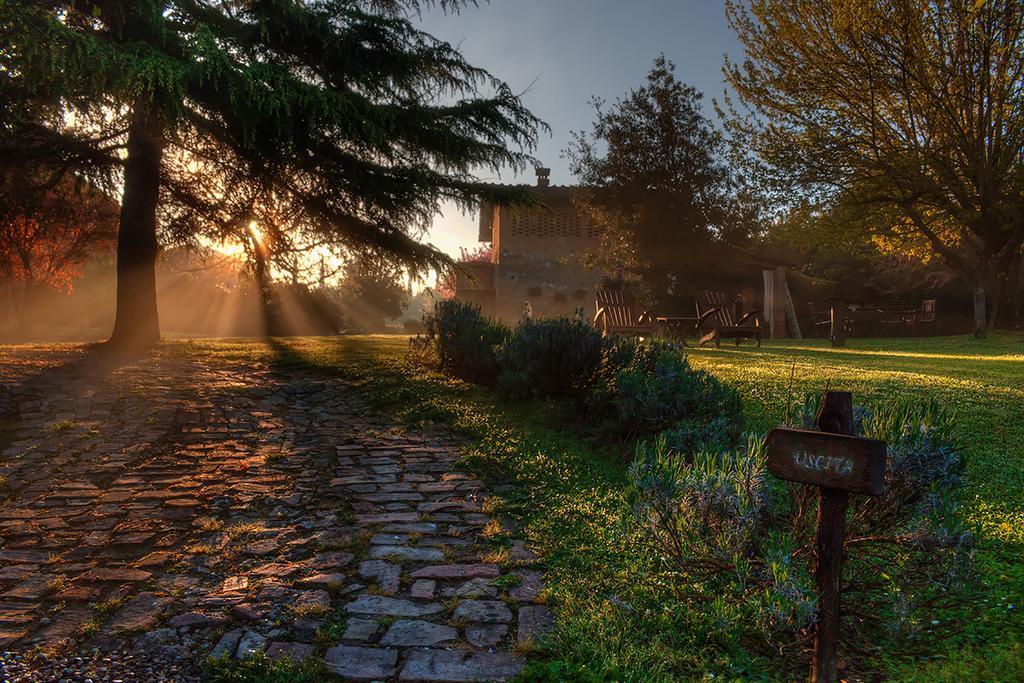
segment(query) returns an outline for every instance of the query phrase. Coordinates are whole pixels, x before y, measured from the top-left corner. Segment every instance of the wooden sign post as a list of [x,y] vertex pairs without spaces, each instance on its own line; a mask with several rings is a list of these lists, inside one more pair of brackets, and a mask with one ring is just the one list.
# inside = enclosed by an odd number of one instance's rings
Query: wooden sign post
[[883,494],[887,447],[884,441],[854,437],[852,393],[829,391],[823,397],[817,421],[818,431],[777,428],[767,436],[768,470],[780,479],[819,486],[819,507],[817,525],[817,565],[815,574],[818,593],[818,616],[815,638],[812,680],[821,683],[832,683],[837,680],[836,655],[840,617],[840,597],[846,512],[850,493],[878,496]]

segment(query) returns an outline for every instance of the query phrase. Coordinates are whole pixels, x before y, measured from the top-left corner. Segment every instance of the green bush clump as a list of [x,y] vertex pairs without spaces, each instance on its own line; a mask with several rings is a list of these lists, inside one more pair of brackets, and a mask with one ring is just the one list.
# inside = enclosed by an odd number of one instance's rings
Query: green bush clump
[[495,350],[509,337],[509,330],[504,326],[483,316],[479,306],[455,300],[442,300],[436,302],[432,311],[424,316],[423,322],[426,332],[410,341],[413,352],[423,359],[430,358],[444,371],[464,380],[491,384],[500,372]]
[[[812,625],[816,607],[813,580],[817,489],[767,477],[763,439],[750,436],[745,447],[725,451],[700,448],[688,451],[672,448],[664,434],[651,444],[640,444],[629,472],[633,531],[654,554],[658,566],[681,600],[731,619],[734,638],[759,645],[762,653],[780,652],[798,642]],[[932,614],[950,604],[970,572],[974,539],[956,520],[956,491],[962,484],[962,469],[952,435],[953,416],[938,403],[901,401],[856,409],[858,435],[887,440],[886,494],[882,497],[852,496],[847,524],[844,603],[851,606],[844,614],[850,647],[865,648],[881,636],[911,646],[920,639],[942,637]],[[796,413],[796,425],[813,428],[818,399],[810,399]]]
[[512,398],[565,397],[579,399],[587,411],[610,429],[628,436],[649,436],[663,432],[670,450],[685,451],[701,448],[724,450],[736,444],[743,430],[744,420],[738,393],[709,374],[690,367],[681,345],[673,342],[622,337],[605,338],[585,322],[563,318],[534,320],[527,317],[512,331],[482,316],[479,307],[453,300],[437,301],[432,312],[424,317],[425,333],[411,341],[412,350],[423,360],[429,360],[451,375],[483,384],[496,383],[499,390]]
[[690,450],[699,446],[726,447],[736,442],[743,427],[742,405],[737,392],[706,372],[693,369],[678,346],[668,342],[656,341],[617,348],[608,356],[621,365],[614,373],[614,389],[609,393],[622,428],[634,434],[651,434],[666,430],[667,446],[674,450]]
[[498,388],[514,398],[557,396],[581,397],[594,385],[601,367],[604,344],[601,334],[591,326],[581,321],[563,318],[534,320],[527,318],[522,321],[498,352],[499,375]]

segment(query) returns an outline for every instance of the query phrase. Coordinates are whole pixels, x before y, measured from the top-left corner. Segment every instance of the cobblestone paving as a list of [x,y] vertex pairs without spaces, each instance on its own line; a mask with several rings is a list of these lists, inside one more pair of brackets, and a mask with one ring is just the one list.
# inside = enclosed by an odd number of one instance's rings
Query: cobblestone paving
[[0,453],[0,473],[5,477],[0,520],[0,680],[186,681],[198,678],[197,664],[209,654],[239,657],[263,648],[270,657],[320,657],[332,671],[352,680],[452,681],[503,680],[521,672],[528,647],[551,625],[535,555],[483,512],[483,484],[453,467],[460,444],[448,434],[406,432],[368,409],[345,384],[305,371],[279,372],[265,362],[182,353],[180,345],[128,365],[77,349],[0,348],[0,412],[16,416],[14,437]]

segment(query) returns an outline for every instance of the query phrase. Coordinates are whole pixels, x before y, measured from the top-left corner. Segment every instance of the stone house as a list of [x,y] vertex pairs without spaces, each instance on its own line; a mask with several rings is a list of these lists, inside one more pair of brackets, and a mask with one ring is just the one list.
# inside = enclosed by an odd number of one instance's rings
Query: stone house
[[[478,240],[492,246],[490,260],[459,263],[463,271],[456,276],[455,298],[478,304],[485,315],[512,325],[522,318],[526,303],[536,317],[573,317],[580,308],[585,319],[591,319],[595,312],[595,289],[600,277],[598,272],[585,270],[581,264],[582,255],[599,246],[600,228],[589,221],[572,203],[572,187],[549,185],[549,169],[537,168],[537,189],[543,204],[540,208],[506,207],[483,203],[480,208]],[[737,248],[718,243],[709,243],[686,252],[665,255],[688,274],[684,289],[694,291],[707,289],[741,295],[744,310],[759,309],[768,338],[800,336],[787,281],[800,286],[811,280],[791,271],[787,264],[758,256]],[[693,315],[693,301],[683,309],[659,312],[668,315]],[[814,282],[808,286],[820,289]]]
[[464,263],[460,266],[469,273],[460,273],[456,279],[456,298],[480,304],[484,314],[511,323],[519,321],[528,302],[534,315],[541,317],[572,316],[581,307],[585,317],[593,316],[598,273],[584,270],[580,262],[582,254],[598,245],[598,228],[577,211],[572,202],[572,187],[549,185],[549,169],[539,168],[537,172],[537,187],[543,206],[536,208],[505,207],[484,203],[480,207],[479,242],[492,244],[492,254],[490,263]]

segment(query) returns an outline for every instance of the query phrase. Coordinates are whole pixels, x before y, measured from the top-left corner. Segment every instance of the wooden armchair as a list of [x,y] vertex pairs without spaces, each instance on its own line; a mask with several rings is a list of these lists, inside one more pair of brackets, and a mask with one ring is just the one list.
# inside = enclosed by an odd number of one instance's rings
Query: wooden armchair
[[761,346],[762,327],[761,323],[760,310],[753,310],[744,314],[740,306],[742,301],[740,297],[730,297],[720,292],[701,290],[696,300],[696,308],[699,319],[698,328],[702,330],[706,327],[710,330],[700,338],[699,345],[702,346],[714,340],[716,347],[720,347],[722,338],[734,338],[737,346],[745,339],[755,339],[758,347]]
[[927,299],[922,301],[921,306],[919,310],[910,312],[904,322],[911,330],[912,334],[919,334],[927,328],[935,327],[937,323],[936,299]]
[[655,332],[656,319],[625,289],[598,289],[596,293],[596,312],[593,323],[595,328],[601,330],[604,336],[614,334],[645,336],[652,336]]

